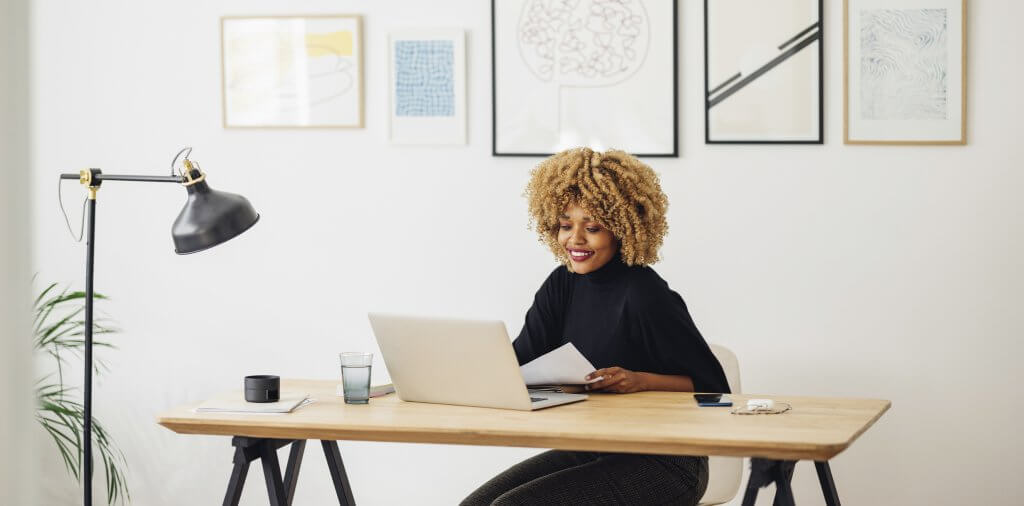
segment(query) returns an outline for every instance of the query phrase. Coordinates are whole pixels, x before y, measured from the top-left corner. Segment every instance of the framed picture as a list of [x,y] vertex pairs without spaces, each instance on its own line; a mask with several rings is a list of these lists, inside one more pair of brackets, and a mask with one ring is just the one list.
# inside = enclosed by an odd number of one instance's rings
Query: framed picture
[[705,143],[713,144],[823,144],[823,45],[822,0],[705,0]]
[[230,17],[221,18],[224,127],[363,127],[362,26],[361,17],[352,15],[326,16]]
[[844,0],[844,143],[849,144],[966,144],[966,0]]
[[466,84],[465,31],[460,29],[419,29],[395,31],[389,35],[390,140],[397,144],[466,144]]
[[558,0],[492,0],[493,155],[498,156],[544,156],[572,147],[585,145],[599,150],[616,148],[641,156],[678,157],[677,50],[677,9],[675,0],[580,0],[569,2]]

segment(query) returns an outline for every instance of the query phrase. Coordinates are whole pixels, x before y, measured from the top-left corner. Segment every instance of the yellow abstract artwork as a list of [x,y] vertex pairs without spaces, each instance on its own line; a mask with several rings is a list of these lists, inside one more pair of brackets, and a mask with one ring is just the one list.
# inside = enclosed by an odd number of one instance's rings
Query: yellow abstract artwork
[[363,127],[361,40],[361,19],[357,16],[323,16],[310,17],[224,18],[222,24],[224,127]]

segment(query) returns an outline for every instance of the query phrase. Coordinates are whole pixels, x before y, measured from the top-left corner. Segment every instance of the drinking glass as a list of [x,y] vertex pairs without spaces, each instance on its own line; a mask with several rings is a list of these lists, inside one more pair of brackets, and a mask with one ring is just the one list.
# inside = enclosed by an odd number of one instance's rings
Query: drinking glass
[[369,400],[372,360],[374,354],[367,352],[344,352],[339,354],[344,394],[344,402],[348,404],[367,404]]

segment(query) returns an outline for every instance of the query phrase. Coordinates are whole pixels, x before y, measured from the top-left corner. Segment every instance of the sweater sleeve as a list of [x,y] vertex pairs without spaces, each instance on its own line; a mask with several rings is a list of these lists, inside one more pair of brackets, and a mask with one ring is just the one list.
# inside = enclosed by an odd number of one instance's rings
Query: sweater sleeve
[[567,280],[565,267],[560,266],[551,273],[536,293],[533,303],[526,313],[524,325],[518,337],[514,340],[513,345],[519,364],[523,365],[544,354],[556,348],[561,341],[565,307],[564,301]]
[[658,369],[653,373],[691,376],[696,392],[730,393],[730,389],[721,365],[695,325],[681,296],[669,288],[666,282],[656,276],[632,291],[637,329],[646,352]]

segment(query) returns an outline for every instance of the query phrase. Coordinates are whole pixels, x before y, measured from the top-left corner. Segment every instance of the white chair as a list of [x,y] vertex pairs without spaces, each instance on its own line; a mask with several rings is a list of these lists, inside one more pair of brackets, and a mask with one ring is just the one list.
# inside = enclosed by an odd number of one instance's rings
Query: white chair
[[[711,456],[709,460],[709,479],[706,491],[698,505],[715,505],[727,503],[735,497],[740,487],[743,469],[743,458]],[[740,376],[738,362],[734,352],[724,347],[710,344],[711,350],[722,366],[732,393],[741,393]]]

